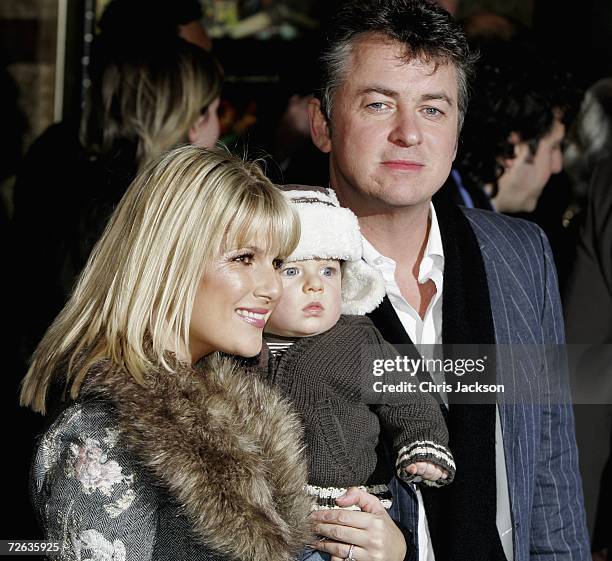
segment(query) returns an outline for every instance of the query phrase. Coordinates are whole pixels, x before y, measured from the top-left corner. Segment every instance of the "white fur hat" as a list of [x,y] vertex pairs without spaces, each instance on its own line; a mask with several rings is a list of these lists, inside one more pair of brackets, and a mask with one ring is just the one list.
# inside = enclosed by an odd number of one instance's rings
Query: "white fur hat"
[[379,272],[362,260],[363,249],[361,236],[357,218],[351,210],[340,206],[334,191],[323,187],[299,185],[285,185],[279,187],[297,211],[301,222],[301,236],[298,246],[288,258],[288,262],[312,259],[330,259],[342,261],[342,314],[363,315],[375,309],[385,296],[384,282]]

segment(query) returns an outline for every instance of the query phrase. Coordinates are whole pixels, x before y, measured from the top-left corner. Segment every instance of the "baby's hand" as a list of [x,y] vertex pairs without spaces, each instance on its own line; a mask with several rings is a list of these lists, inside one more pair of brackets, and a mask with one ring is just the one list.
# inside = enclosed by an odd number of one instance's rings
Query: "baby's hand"
[[[431,462],[421,461],[409,465],[405,468],[406,474],[413,476],[418,476],[422,479],[430,481],[437,481],[440,479],[445,480],[448,476],[448,471]],[[415,482],[421,481],[420,479],[416,479]]]

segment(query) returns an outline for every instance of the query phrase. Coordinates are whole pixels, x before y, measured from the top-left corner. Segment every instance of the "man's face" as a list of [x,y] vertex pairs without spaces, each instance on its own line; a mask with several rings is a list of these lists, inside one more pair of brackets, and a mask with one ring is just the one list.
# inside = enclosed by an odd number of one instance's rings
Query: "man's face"
[[438,65],[415,59],[406,62],[402,45],[374,34],[356,43],[347,63],[346,80],[334,93],[330,128],[326,126],[321,113],[311,109],[313,139],[319,148],[330,153],[330,179],[341,201],[360,215],[373,211],[380,211],[428,203],[432,196],[442,185],[448,176],[456,153],[458,124],[458,92],[456,70],[453,65]]
[[559,119],[555,118],[551,131],[540,140],[536,153],[532,154],[527,142],[518,142],[515,146],[515,158],[506,161],[504,173],[498,181],[498,195],[492,200],[497,210],[501,212],[531,212],[535,209],[538,200],[551,175],[559,173],[562,169],[562,156],[561,147],[565,132],[565,127]]

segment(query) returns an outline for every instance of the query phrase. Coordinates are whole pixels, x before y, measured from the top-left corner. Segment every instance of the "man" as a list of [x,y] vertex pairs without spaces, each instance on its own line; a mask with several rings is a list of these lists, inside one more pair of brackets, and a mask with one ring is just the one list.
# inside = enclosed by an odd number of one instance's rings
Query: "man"
[[[571,100],[568,85],[554,69],[553,63],[534,47],[521,38],[508,41],[500,40],[483,41],[480,45],[482,56],[478,63],[472,98],[463,129],[456,167],[460,175],[460,181],[469,192],[484,191],[495,210],[505,213],[532,212],[550,177],[562,170],[561,147],[565,132],[564,116]],[[484,207],[475,200],[475,206]]]
[[[463,33],[445,11],[424,0],[364,0],[345,3],[337,12],[323,59],[324,82],[320,97],[310,103],[312,141],[330,157],[330,182],[341,202],[357,214],[364,239],[364,258],[382,272],[388,296],[371,316],[385,337],[395,343],[563,343],[563,330],[554,268],[547,241],[536,226],[484,211],[460,210],[443,199],[431,200],[447,178],[457,151],[458,135],[467,105],[467,85],[472,59]],[[559,377],[562,391],[567,391],[564,372],[542,361],[527,371],[499,370],[496,375],[510,394],[532,383],[533,404],[512,400],[466,407],[450,403],[447,413],[451,442],[457,463],[457,478],[447,491],[423,490],[423,497],[409,489],[409,502],[401,501],[401,523],[410,526],[419,549],[419,559],[464,561],[485,560],[587,560],[588,550],[571,409],[567,402],[557,406],[546,402],[552,378]],[[428,519],[421,515],[424,503]]]

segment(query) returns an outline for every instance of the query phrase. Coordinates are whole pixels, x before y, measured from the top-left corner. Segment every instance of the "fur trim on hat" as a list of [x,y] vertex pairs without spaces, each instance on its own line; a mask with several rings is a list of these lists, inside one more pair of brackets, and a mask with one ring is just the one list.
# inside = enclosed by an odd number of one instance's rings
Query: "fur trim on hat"
[[342,304],[341,313],[349,315],[364,315],[375,309],[382,301],[386,293],[384,282],[380,273],[363,260],[344,262],[342,268]]
[[357,217],[349,208],[341,207],[334,191],[326,188],[301,185],[285,185],[279,187],[298,213],[301,224],[301,235],[299,243],[294,252],[287,258],[287,262],[317,259],[342,260],[342,313],[350,315],[362,315],[371,311],[379,305],[385,294],[384,282],[379,272],[362,260],[363,250],[361,235]]

